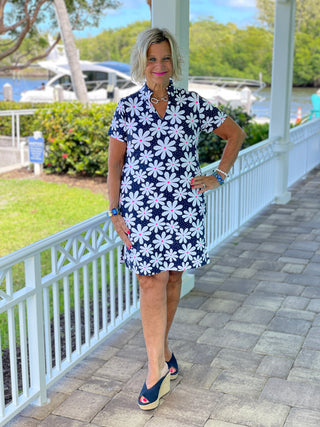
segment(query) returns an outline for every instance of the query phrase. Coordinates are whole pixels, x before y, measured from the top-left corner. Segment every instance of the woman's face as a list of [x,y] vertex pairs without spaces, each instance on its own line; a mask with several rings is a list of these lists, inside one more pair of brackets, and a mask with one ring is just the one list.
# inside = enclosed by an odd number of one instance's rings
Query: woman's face
[[149,48],[147,52],[147,63],[145,73],[146,78],[148,87],[152,89],[156,86],[168,87],[169,80],[172,75],[173,70],[171,53],[170,44],[166,41],[162,42],[157,44],[152,44]]

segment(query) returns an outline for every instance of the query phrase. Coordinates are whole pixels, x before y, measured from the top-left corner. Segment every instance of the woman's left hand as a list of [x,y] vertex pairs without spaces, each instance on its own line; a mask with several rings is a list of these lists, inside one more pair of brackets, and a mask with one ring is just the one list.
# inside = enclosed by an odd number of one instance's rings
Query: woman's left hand
[[205,191],[214,189],[220,186],[221,185],[216,178],[212,175],[208,176],[195,176],[191,181],[191,185],[192,189],[198,190],[199,195],[200,194],[205,192]]

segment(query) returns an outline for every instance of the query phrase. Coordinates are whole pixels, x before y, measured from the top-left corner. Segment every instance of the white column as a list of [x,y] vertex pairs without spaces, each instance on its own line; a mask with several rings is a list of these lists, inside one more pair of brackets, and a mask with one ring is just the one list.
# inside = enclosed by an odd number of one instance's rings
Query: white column
[[188,88],[189,64],[189,0],[152,0],[152,27],[166,28],[174,35],[179,45],[184,61],[182,69],[183,73],[183,79],[175,84],[186,89]]
[[278,158],[276,170],[276,203],[285,204],[291,199],[291,193],[287,191],[288,183],[288,160],[290,148],[289,134],[290,124],[290,114],[293,68],[294,43],[295,21],[295,14],[296,0],[276,0],[275,11],[275,25],[273,55],[272,81],[271,86],[271,116],[269,134],[270,138],[275,137],[280,139],[277,147],[278,153]]

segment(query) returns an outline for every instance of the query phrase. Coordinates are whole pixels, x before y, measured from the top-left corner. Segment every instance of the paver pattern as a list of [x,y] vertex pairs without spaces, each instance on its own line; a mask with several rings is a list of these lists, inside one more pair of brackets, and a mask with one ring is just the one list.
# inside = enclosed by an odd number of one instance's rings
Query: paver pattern
[[171,382],[171,393],[163,398],[159,407],[154,411],[142,412],[137,405],[137,397],[146,375],[146,358],[140,317],[132,319],[103,343],[100,347],[49,390],[50,403],[42,407],[28,406],[20,415],[10,422],[9,426],[128,427],[177,427],[194,426],[217,427],[247,426],[256,427],[315,427],[320,425],[320,167],[292,188],[292,200],[286,205],[271,205],[246,225],[237,236],[232,237],[212,254],[212,263],[196,272],[195,289],[181,300],[170,336],[171,345],[178,360],[181,372],[176,381]]

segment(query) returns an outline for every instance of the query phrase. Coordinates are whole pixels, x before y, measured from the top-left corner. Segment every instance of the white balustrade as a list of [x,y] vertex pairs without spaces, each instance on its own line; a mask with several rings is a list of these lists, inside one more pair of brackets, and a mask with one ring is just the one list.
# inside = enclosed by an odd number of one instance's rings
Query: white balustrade
[[26,115],[33,115],[36,110],[37,109],[27,109],[23,110],[8,110],[0,111],[0,117],[6,117],[11,116],[11,129],[12,147],[20,148],[21,144],[20,139],[21,141],[20,130],[20,117]]
[[[48,387],[65,374],[116,329],[139,310],[139,288],[135,276],[120,263],[121,243],[113,228],[111,220],[103,213],[6,256],[0,258],[0,319],[7,334],[0,338],[0,351],[3,356],[0,360],[0,424],[8,421],[28,404],[35,400],[40,404],[46,403]],[[264,141],[240,152],[226,184],[208,193],[207,234],[209,251],[242,227],[250,219],[275,199],[275,169],[277,154],[277,140]],[[288,185],[291,185],[320,163],[320,118],[291,130],[290,135],[292,148],[289,156],[290,160]],[[10,371],[4,380],[3,371],[4,354],[10,361]],[[203,169],[204,174],[211,172],[217,164],[212,164]],[[11,392],[5,396],[3,387],[9,383]]]

